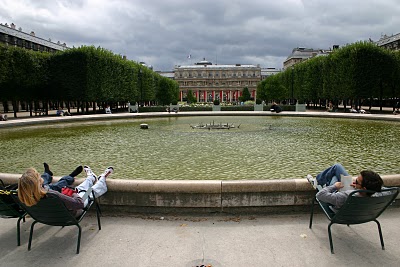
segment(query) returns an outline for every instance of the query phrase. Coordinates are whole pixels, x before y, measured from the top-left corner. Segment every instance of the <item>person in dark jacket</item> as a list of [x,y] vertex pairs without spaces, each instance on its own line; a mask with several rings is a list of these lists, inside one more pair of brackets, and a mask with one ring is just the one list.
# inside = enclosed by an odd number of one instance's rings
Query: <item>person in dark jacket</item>
[[276,102],[273,102],[271,107],[270,110],[272,112],[280,113],[282,110],[282,109],[279,105],[278,106]]

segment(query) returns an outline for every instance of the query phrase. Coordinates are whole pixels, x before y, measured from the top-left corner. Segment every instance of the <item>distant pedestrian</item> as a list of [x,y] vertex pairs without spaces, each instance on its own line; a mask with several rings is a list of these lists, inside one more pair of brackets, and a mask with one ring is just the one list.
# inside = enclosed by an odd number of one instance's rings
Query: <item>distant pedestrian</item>
[[282,108],[275,102],[273,102],[271,107],[270,110],[272,112],[280,113],[282,110]]
[[396,104],[395,108],[397,109],[392,113],[395,115],[400,114],[400,102],[399,100]]
[[7,119],[8,119],[6,114],[0,114],[0,121],[7,121]]
[[108,104],[105,110],[105,113],[108,114],[112,114],[111,109],[109,105]]

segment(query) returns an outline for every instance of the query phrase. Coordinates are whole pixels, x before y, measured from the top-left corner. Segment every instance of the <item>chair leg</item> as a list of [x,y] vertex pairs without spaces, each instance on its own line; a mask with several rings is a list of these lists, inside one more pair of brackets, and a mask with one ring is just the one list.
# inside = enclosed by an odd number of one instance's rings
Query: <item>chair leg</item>
[[100,221],[101,211],[99,206],[96,202],[96,213],[97,217],[98,225],[99,230],[101,230],[101,223]]
[[314,197],[311,205],[311,212],[309,225],[309,229],[313,228],[312,227],[312,223],[313,217],[314,207],[316,199],[315,195]]
[[377,223],[379,233],[380,239],[382,250],[385,250],[384,244],[383,237],[380,224],[378,220],[377,222],[376,218],[374,221]]
[[33,234],[34,226],[37,222],[38,221],[34,221],[31,226],[31,228],[29,238],[28,246],[28,250],[31,250],[31,245]]
[[333,223],[331,222],[328,227],[328,232],[329,240],[330,244],[331,254],[334,254],[334,251],[332,238],[331,231],[331,227]]
[[102,216],[102,212],[100,208],[100,206],[96,200],[96,209],[97,207],[100,215],[101,216]]
[[80,247],[81,233],[81,228],[79,224],[77,224],[78,230],[78,239],[77,246],[77,250],[76,254],[79,254]]
[[17,222],[17,245],[20,246],[20,225],[21,219],[24,219],[24,217],[20,217]]

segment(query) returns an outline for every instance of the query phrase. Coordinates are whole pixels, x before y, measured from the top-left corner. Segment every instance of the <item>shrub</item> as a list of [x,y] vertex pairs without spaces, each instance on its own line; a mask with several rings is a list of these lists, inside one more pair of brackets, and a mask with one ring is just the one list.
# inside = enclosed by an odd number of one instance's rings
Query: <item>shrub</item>
[[220,100],[216,99],[213,101],[214,106],[215,105],[220,105]]

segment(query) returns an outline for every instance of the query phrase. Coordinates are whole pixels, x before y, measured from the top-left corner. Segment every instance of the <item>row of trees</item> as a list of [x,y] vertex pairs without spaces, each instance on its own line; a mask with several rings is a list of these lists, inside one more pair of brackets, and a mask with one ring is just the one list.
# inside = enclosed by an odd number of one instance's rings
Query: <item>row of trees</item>
[[12,101],[16,111],[18,102],[26,102],[32,109],[33,103],[64,102],[68,103],[73,102],[84,103],[87,108],[91,102],[103,103],[154,102],[164,105],[177,100],[179,95],[179,85],[174,81],[162,76],[137,62],[126,60],[108,50],[91,46],[83,46],[79,48],[74,48],[53,54],[36,52],[22,48],[0,45],[0,101]]
[[368,42],[358,42],[335,50],[327,56],[314,57],[285,70],[285,71],[267,78],[258,85],[257,92],[257,97],[267,101],[278,101],[290,99],[294,99],[301,103],[320,103],[330,99],[336,104],[342,101],[346,104],[358,106],[362,104],[365,105],[371,105],[373,101],[377,102],[382,109],[384,99],[393,107],[400,93],[399,87],[400,83],[400,52],[386,50]]

